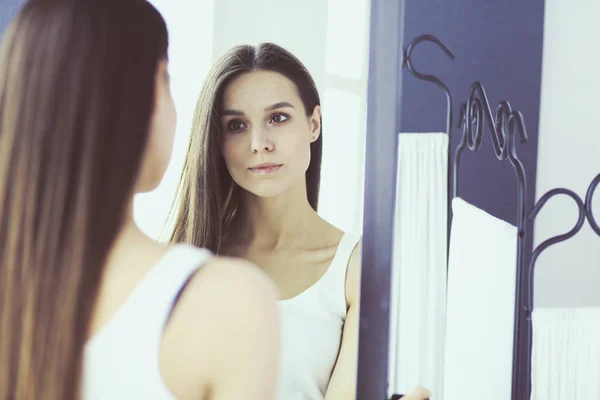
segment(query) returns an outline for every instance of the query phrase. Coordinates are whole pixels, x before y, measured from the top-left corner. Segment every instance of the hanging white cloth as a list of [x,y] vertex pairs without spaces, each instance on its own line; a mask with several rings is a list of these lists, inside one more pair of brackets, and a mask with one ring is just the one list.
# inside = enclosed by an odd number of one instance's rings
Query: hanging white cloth
[[459,198],[455,198],[452,203],[453,216],[451,229],[449,258],[444,381],[444,400],[480,399],[493,400],[511,399],[514,311],[516,279],[517,233],[516,227],[490,215]]
[[600,307],[584,307],[580,308],[537,308],[532,314],[533,333],[532,356],[532,389],[531,400],[596,400],[600,399]]
[[389,375],[389,393],[405,393],[417,384],[424,386],[432,391],[435,399],[441,399],[443,376],[444,326],[446,302],[448,179],[448,135],[444,133],[400,133],[399,137],[395,219],[392,257],[391,328]]

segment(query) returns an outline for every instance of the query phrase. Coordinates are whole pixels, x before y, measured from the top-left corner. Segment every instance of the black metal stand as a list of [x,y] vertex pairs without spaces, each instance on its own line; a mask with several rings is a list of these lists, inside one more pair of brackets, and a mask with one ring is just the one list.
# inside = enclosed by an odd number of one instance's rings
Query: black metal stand
[[547,239],[537,246],[533,252],[526,271],[528,278],[527,282],[524,308],[527,318],[523,335],[525,342],[525,351],[518,363],[523,365],[524,383],[527,396],[522,398],[529,399],[531,388],[531,358],[533,330],[531,317],[534,307],[534,281],[535,265],[541,253],[551,246],[567,240],[575,236],[582,228],[587,217],[588,222],[595,233],[600,236],[600,228],[597,223],[593,214],[592,206],[592,202],[595,191],[600,183],[600,173],[592,181],[587,189],[585,202],[575,193],[569,189],[557,188],[550,190],[541,197],[530,212],[529,219],[533,221],[548,201],[553,197],[559,195],[565,195],[574,200],[578,210],[578,218],[573,228],[566,233]]
[[518,236],[517,241],[517,264],[515,301],[512,387],[511,400],[524,400],[527,392],[527,375],[526,364],[523,360],[527,350],[527,344],[522,327],[527,326],[528,314],[524,307],[524,289],[527,285],[528,276],[525,272],[525,264],[526,210],[527,188],[526,174],[522,163],[517,155],[515,147],[515,137],[518,132],[522,144],[528,140],[523,117],[519,111],[513,110],[507,101],[501,101],[497,107],[495,117],[491,110],[490,104],[483,85],[479,82],[474,82],[471,88],[467,102],[462,104],[460,112],[459,128],[463,129],[461,141],[455,152],[453,170],[453,189],[452,198],[458,196],[458,190],[459,166],[462,152],[466,148],[472,151],[477,151],[480,147],[482,141],[484,126],[486,126],[490,136],[495,155],[501,161],[508,160],[516,173],[518,196],[517,219]]

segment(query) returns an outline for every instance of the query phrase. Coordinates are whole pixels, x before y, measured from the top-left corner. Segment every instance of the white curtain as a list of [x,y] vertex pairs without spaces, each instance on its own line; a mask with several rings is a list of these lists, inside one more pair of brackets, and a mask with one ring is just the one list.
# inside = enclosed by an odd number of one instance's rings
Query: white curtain
[[389,371],[389,393],[405,393],[417,384],[425,386],[433,392],[435,400],[442,398],[446,293],[447,261],[448,135],[444,133],[400,133],[399,137],[395,219],[392,259],[391,328]]
[[583,307],[581,308],[541,308],[535,309],[532,316],[533,330],[532,363],[532,400],[561,400],[565,399],[588,400],[600,400],[600,307]]

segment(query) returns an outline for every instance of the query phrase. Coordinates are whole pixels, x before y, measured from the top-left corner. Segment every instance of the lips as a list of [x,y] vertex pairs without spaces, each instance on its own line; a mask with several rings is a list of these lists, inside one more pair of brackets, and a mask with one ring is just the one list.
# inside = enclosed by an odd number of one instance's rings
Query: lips
[[250,170],[250,171],[263,175],[272,173],[278,170],[282,165],[283,164],[269,163],[261,163],[263,164],[258,164],[248,169]]

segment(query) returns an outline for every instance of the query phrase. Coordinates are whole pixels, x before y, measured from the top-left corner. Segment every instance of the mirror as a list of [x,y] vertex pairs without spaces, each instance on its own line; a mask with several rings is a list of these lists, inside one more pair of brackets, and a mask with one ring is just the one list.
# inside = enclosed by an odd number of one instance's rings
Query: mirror
[[[228,60],[224,60],[235,46],[272,43],[282,48],[258,48],[259,57],[245,64],[262,63],[258,70],[235,75],[222,86],[212,82],[220,96],[213,97],[216,118],[213,154],[219,155],[211,161],[224,177],[222,187],[196,186],[193,192],[211,191],[222,195],[225,212],[223,234],[216,239],[209,234],[199,239],[194,231],[179,235],[174,240],[208,247],[220,254],[246,258],[260,266],[278,286],[281,295],[282,349],[280,399],[304,398],[321,399],[327,396],[352,397],[356,373],[360,264],[360,239],[362,230],[369,23],[369,0],[358,1],[256,2],[233,0],[179,4],[168,0],[153,0],[167,22],[170,34],[170,64],[173,97],[178,111],[178,127],[171,163],[159,189],[136,198],[135,216],[138,223],[150,236],[167,240],[182,219],[193,218],[207,222],[208,215],[184,216],[176,206],[164,230],[164,224],[179,184],[189,147],[200,150],[199,139],[204,130],[193,124],[202,121],[202,105],[196,105],[204,83],[210,81],[209,71],[216,62],[232,65],[249,55],[242,50]],[[181,191],[186,191],[199,180],[203,155],[196,154],[189,162]],[[309,172],[318,169],[318,151],[322,151],[319,186]],[[304,68],[294,62],[286,51],[298,59],[310,75],[304,76]],[[317,202],[310,195],[318,192],[318,216],[313,210]],[[217,69],[215,74],[225,74],[225,68]],[[192,209],[202,208],[192,201]],[[275,164],[261,169],[263,163]],[[311,77],[317,90],[311,88]]]

